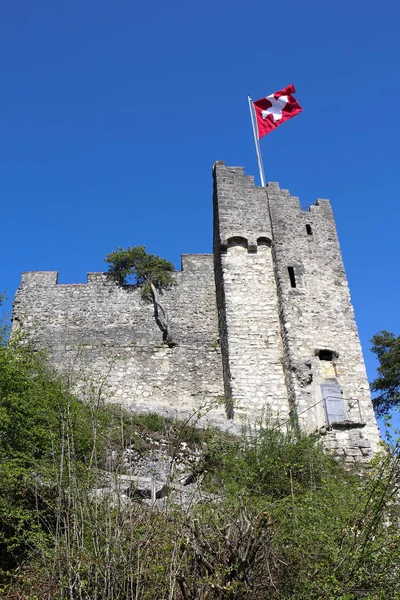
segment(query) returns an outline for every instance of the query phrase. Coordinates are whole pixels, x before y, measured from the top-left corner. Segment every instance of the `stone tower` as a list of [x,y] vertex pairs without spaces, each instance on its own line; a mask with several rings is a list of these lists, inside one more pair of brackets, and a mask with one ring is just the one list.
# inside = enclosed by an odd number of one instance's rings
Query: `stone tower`
[[306,211],[301,210],[299,200],[272,182],[265,188],[255,187],[253,178],[245,175],[243,169],[219,162],[214,165],[214,255],[182,255],[182,270],[176,273],[176,286],[163,295],[163,304],[168,311],[178,346],[169,349],[163,342],[151,306],[144,301],[135,286],[120,287],[103,273],[89,273],[87,284],[58,284],[58,272],[24,272],[14,304],[13,327],[27,334],[35,347],[48,349],[50,362],[59,370],[68,370],[75,378],[77,391],[84,396],[98,384],[106,401],[119,402],[136,411],[150,411],[181,417],[205,412],[201,420],[236,431],[244,419],[255,421],[267,412],[282,425],[297,424],[306,432],[318,432],[327,448],[349,461],[368,460],[376,448],[379,436],[370,398],[368,383],[333,217],[329,201],[320,200]]
[[289,417],[307,432],[318,431],[323,434],[325,444],[339,453],[360,458],[368,456],[379,440],[363,358],[330,202],[320,199],[306,211],[301,210],[299,199],[280,189],[277,183],[271,183],[265,188],[255,187],[253,178],[245,176],[242,168],[226,167],[222,162],[214,165],[214,255],[225,395],[232,398],[237,411],[257,410],[264,403],[284,419]]

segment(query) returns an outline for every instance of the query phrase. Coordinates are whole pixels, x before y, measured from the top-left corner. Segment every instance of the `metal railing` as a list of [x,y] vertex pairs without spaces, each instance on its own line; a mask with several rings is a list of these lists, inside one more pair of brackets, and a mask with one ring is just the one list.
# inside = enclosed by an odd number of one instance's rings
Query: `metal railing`
[[346,415],[348,415],[348,420],[351,421],[356,421],[361,422],[362,420],[362,415],[361,410],[360,403],[358,399],[356,399],[351,401],[347,401],[347,405],[348,407],[346,411]]
[[[362,423],[362,416],[361,412],[360,403],[358,399],[352,400],[352,401],[342,398],[344,405],[348,407],[345,411],[347,417],[345,421],[338,421],[331,423],[329,423],[327,415],[327,411],[325,409],[325,420],[327,425],[330,426],[333,424],[342,422],[343,423]],[[321,399],[297,414],[297,418],[311,410],[320,404],[325,402],[325,400],[333,397],[337,399],[337,396],[329,396]],[[292,418],[291,417],[276,427],[281,427],[292,421]]]

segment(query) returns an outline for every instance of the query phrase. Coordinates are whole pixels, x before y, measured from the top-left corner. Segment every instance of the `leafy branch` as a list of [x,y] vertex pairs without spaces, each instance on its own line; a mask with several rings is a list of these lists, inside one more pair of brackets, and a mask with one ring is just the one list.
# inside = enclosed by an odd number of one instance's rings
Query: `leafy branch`
[[377,370],[378,375],[371,385],[371,390],[375,392],[381,392],[373,400],[374,407],[379,417],[389,413],[392,408],[398,408],[400,404],[400,336],[396,337],[393,333],[383,330],[373,336],[371,340],[372,344],[372,351],[376,356],[379,361],[380,365]]

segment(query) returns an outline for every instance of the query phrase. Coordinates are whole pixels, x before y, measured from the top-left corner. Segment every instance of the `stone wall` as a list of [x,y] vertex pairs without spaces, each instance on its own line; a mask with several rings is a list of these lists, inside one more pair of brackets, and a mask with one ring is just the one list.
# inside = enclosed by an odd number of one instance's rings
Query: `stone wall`
[[[343,263],[334,220],[329,200],[320,200],[306,211],[301,210],[299,199],[291,196],[287,190],[280,190],[277,183],[268,184],[268,194],[274,243],[273,248],[286,357],[291,381],[290,388],[295,401],[299,423],[304,430],[313,431],[326,425],[326,417],[321,396],[321,384],[332,382],[339,384],[343,397],[347,419],[347,429],[342,425],[328,436],[327,444],[333,448],[347,446],[348,457],[367,455],[372,447],[375,451],[379,436],[370,398],[369,387]],[[333,358],[328,361],[330,352]]]
[[[20,326],[37,348],[48,348],[50,361],[57,367],[74,375],[83,391],[101,387],[103,396],[107,401],[118,402],[137,411],[157,411],[167,415],[187,416],[223,396],[223,381],[215,296],[212,255],[183,255],[182,260],[182,271],[175,274],[177,286],[162,295],[162,301],[169,313],[174,337],[179,345],[169,349],[162,341],[162,334],[155,322],[152,304],[142,299],[139,291],[135,286],[119,287],[103,273],[88,273],[88,284],[57,285],[57,272],[24,273],[14,304],[14,330]],[[227,426],[224,409],[222,405],[208,414],[209,421]]]

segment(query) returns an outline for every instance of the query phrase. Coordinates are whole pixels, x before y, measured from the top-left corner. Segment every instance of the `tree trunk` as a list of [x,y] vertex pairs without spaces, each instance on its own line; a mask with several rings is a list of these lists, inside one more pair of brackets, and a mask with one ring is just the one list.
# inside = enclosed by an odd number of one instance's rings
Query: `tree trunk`
[[167,311],[163,307],[160,302],[158,292],[156,288],[153,283],[149,281],[150,288],[151,290],[154,308],[154,314],[156,322],[163,334],[163,341],[170,347],[174,347],[178,345],[173,339],[170,327]]

